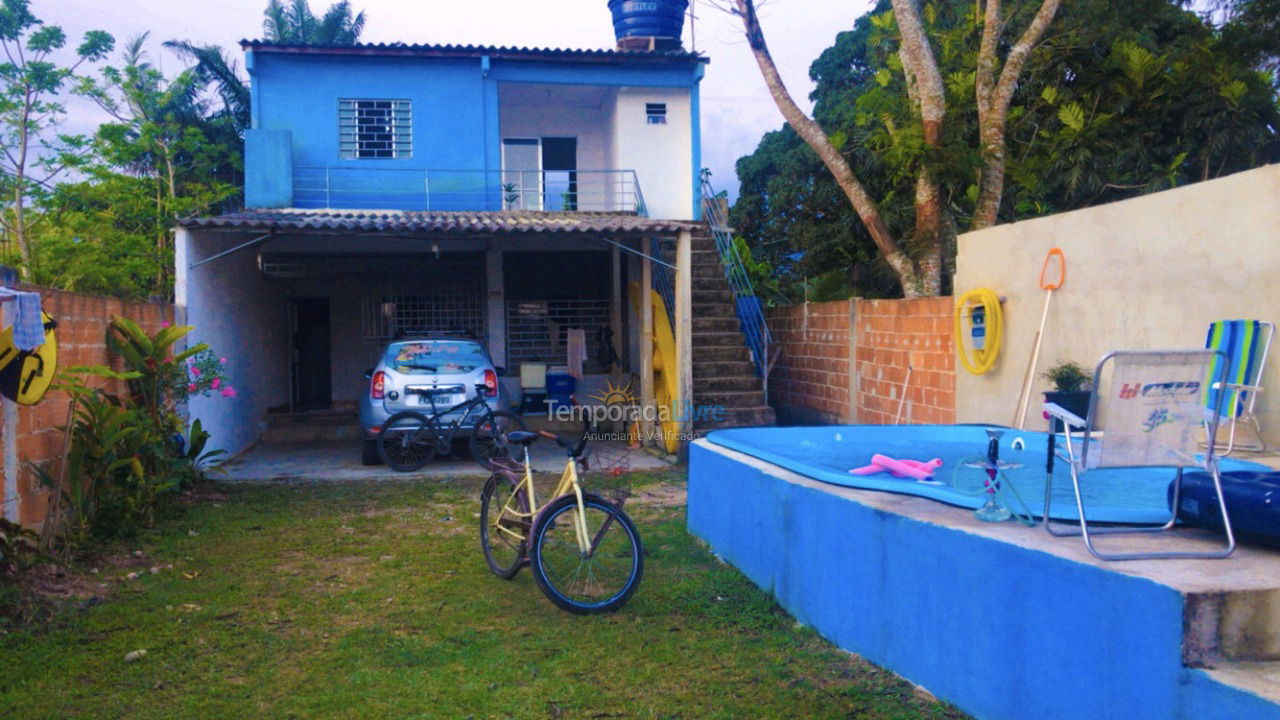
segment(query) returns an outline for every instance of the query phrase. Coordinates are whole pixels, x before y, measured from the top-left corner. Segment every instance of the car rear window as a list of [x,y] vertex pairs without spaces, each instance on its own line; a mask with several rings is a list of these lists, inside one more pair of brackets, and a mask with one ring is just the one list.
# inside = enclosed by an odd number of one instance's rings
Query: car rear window
[[466,374],[488,364],[488,359],[481,345],[475,342],[443,340],[424,340],[392,343],[388,346],[384,355],[385,365],[402,374],[422,374],[443,375]]

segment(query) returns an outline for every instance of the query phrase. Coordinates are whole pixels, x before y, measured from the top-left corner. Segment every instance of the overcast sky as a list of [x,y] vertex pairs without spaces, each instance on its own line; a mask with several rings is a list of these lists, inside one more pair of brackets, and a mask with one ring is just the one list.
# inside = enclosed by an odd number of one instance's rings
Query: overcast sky
[[[365,11],[367,21],[362,42],[451,43],[583,48],[609,48],[615,42],[606,0],[353,0],[354,7]],[[696,0],[696,49],[710,56],[711,62],[701,88],[703,163],[713,171],[713,183],[736,197],[737,183],[732,167],[737,158],[752,151],[765,131],[780,127],[783,121],[769,96],[735,19],[711,7],[706,0]],[[182,39],[222,45],[242,57],[236,43],[243,38],[260,38],[265,0],[208,0],[196,2],[166,0],[31,0],[32,10],[46,23],[62,25],[73,48],[88,29],[104,29],[116,37],[117,45],[138,34],[150,30],[150,58],[169,74],[182,66],[180,61],[159,47],[163,40]],[[806,72],[812,60],[871,6],[871,0],[770,0],[760,9],[767,40],[792,94],[807,107],[812,85]],[[90,133],[101,119],[95,107],[73,100],[67,130]],[[319,15],[331,0],[312,0],[311,7]],[[693,40],[688,23],[685,30],[686,48]]]

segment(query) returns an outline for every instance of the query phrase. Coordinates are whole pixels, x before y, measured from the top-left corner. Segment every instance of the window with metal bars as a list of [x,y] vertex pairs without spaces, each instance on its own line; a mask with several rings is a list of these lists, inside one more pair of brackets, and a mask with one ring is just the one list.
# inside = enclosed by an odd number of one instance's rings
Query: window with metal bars
[[408,100],[355,99],[339,99],[339,141],[340,157],[344,159],[385,158],[408,158],[412,156],[412,133],[411,104]]
[[572,328],[583,328],[586,332],[588,356],[583,369],[588,373],[603,372],[598,359],[600,355],[599,329],[610,325],[610,301],[606,299],[526,300],[509,300],[507,304],[507,361],[510,367],[521,362],[538,362],[561,366],[567,362],[567,329]]
[[482,253],[460,253],[445,256],[426,267],[418,267],[412,281],[401,278],[379,281],[380,288],[365,290],[362,302],[362,327],[365,341],[384,341],[403,334],[447,333],[470,337],[483,341],[485,337],[485,279]]

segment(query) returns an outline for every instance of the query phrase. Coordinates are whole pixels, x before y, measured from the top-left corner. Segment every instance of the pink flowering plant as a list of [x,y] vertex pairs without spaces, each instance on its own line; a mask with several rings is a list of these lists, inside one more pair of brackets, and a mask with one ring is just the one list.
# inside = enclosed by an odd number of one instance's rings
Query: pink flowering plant
[[228,398],[235,397],[235,390],[228,382],[226,375],[228,361],[226,357],[221,357],[206,347],[187,359],[185,363],[185,373],[175,375],[173,395],[179,401],[195,396],[209,397],[216,394]]

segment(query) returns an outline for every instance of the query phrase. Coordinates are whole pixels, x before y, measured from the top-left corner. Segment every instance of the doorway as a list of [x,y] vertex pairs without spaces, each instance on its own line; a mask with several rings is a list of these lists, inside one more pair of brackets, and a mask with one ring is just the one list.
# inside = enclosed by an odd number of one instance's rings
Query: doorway
[[291,402],[293,411],[325,410],[331,408],[331,359],[330,310],[328,298],[294,298],[289,301]]
[[577,150],[575,137],[543,137],[539,138],[508,138],[503,140],[502,161],[503,209],[518,210],[574,211],[580,208],[576,160]]

